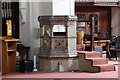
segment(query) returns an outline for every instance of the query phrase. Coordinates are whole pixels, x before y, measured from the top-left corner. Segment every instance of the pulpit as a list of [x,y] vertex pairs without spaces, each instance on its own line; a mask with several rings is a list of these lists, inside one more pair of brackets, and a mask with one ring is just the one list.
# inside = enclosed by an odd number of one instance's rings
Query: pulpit
[[38,19],[38,20],[40,23],[40,51],[39,55],[40,63],[40,70],[47,71],[59,71],[60,69],[59,65],[60,66],[62,66],[62,71],[64,71],[75,70],[76,68],[77,62],[76,64],[77,58],[76,41],[76,25],[77,17],[75,16],[40,16]]

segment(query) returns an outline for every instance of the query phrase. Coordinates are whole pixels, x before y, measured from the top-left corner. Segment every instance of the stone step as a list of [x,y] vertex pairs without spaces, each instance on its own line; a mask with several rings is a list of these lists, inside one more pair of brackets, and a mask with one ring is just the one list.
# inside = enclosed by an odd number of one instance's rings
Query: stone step
[[87,58],[85,59],[92,60],[93,64],[93,67],[95,65],[108,64],[108,59],[106,58]]
[[77,44],[77,51],[84,51],[85,49],[85,44]]
[[100,65],[93,65],[100,68],[100,72],[113,71],[115,71],[115,65],[109,64],[104,64]]
[[100,52],[94,51],[76,51],[79,53],[84,53],[85,54],[85,58],[100,58],[101,55]]
[[90,72],[100,72],[111,71],[115,71],[115,65],[109,64],[108,63],[108,59],[106,58],[101,58],[100,56],[100,52],[92,51],[77,51],[79,56],[79,71],[83,71],[87,72],[85,71]]

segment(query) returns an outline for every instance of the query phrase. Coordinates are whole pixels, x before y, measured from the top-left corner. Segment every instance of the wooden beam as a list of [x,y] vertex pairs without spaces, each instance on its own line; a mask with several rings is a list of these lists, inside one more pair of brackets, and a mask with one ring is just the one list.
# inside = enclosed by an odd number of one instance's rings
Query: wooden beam
[[97,2],[93,4],[95,5],[93,6],[108,6],[113,7],[117,7],[120,6],[116,3],[118,2]]
[[91,20],[91,26],[90,24],[91,30],[91,51],[94,51],[94,17],[92,17]]
[[75,2],[75,6],[94,6],[94,3],[92,2]]

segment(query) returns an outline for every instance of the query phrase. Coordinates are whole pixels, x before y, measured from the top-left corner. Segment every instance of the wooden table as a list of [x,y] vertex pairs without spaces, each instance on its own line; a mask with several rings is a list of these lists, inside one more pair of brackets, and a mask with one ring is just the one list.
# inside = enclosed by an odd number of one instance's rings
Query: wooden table
[[2,75],[3,75],[17,71],[16,70],[16,53],[17,49],[16,44],[18,40],[19,42],[19,39],[17,39],[9,37],[0,37],[0,49],[3,49],[1,50],[0,51],[0,55],[3,57],[1,58],[2,64]]

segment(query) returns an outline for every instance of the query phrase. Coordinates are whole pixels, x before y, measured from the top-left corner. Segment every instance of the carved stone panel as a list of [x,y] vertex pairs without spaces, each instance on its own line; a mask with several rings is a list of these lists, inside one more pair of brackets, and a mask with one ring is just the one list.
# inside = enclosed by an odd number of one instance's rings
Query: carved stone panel
[[53,40],[54,44],[53,42],[53,48],[58,51],[62,51],[60,50],[64,51],[66,48],[66,39],[55,39]]

